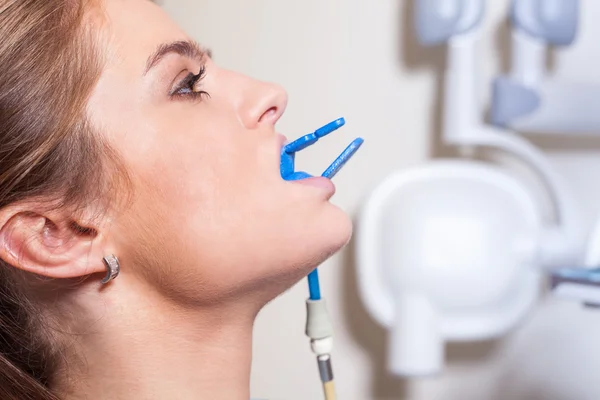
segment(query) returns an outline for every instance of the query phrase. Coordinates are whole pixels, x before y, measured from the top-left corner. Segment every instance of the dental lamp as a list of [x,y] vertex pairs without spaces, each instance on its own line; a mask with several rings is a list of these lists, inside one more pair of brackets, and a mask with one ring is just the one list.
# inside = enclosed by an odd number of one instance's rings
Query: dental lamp
[[[484,0],[416,0],[415,15],[416,33],[422,45],[447,44],[442,140],[447,145],[459,148],[489,148],[520,158],[537,174],[545,188],[554,212],[552,220],[545,221],[529,187],[498,166],[466,159],[435,160],[406,170],[393,172],[375,187],[365,201],[358,220],[356,234],[357,276],[360,297],[373,318],[388,330],[388,370],[398,376],[421,376],[439,373],[443,367],[445,342],[487,340],[506,334],[528,315],[540,295],[544,274],[551,274],[553,293],[574,297],[585,303],[600,304],[600,271],[589,268],[600,263],[600,247],[585,254],[585,233],[569,188],[541,151],[522,137],[509,130],[522,128],[578,130],[600,127],[600,109],[594,110],[600,91],[576,85],[551,82],[545,79],[542,60],[546,44],[567,45],[574,40],[577,24],[578,0],[514,0],[512,6],[514,58],[511,76],[495,80],[491,125],[484,123],[477,91],[478,54],[476,48],[484,11]],[[580,94],[589,104],[574,115],[571,111]],[[600,222],[595,235],[600,239]]]
[[[572,44],[576,36],[581,2],[570,0],[519,0],[511,3],[512,43],[513,54],[510,75],[497,78],[494,83],[491,115],[492,123],[498,126],[510,128],[529,133],[559,134],[564,133],[597,134],[600,130],[600,107],[598,101],[600,94],[600,85],[587,82],[570,82],[548,76],[545,66],[545,60],[548,46],[564,46]],[[563,268],[553,271],[551,278],[551,287],[555,295],[578,300],[589,306],[599,307],[600,300],[600,219],[593,228],[592,233],[588,241],[589,245],[581,267]]]

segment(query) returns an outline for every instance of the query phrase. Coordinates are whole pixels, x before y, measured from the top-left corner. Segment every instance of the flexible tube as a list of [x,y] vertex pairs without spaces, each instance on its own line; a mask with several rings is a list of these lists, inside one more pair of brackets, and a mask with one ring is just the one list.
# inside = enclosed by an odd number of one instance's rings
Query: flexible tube
[[325,400],[336,400],[334,381],[332,380],[333,381],[325,382],[323,385]]
[[310,300],[320,300],[321,298],[320,287],[319,280],[318,271],[319,270],[315,269],[307,277],[308,281]]

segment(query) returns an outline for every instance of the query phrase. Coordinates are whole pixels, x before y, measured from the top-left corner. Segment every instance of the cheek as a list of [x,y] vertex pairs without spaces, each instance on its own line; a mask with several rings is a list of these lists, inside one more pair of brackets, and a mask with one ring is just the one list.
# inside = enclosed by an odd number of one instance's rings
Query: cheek
[[[293,189],[279,177],[279,157],[275,138],[270,134],[245,130],[213,120],[205,123],[202,130],[191,129],[185,124],[174,125],[170,134],[148,139],[147,152],[132,162],[132,167],[139,179],[139,190],[131,218],[136,222],[122,231],[136,261],[157,284],[187,296],[215,296],[221,292],[229,292],[265,278],[288,274],[302,276],[344,245],[351,234],[350,221],[342,211],[301,189]],[[137,237],[125,236],[130,231],[146,233]]]
[[137,169],[141,178],[139,201],[139,208],[165,219],[161,223],[163,230],[171,231],[166,244],[173,247],[182,246],[187,251],[198,253],[198,249],[209,257],[212,249],[230,247],[233,251],[242,249],[247,250],[259,237],[268,238],[273,237],[274,227],[283,225],[288,215],[285,186],[278,174],[276,154],[272,145],[258,146],[245,138],[240,138],[234,146],[229,138],[221,137],[214,139],[206,139],[196,146],[176,141],[162,151],[149,155]]
[[347,243],[351,233],[351,223],[347,216],[336,207],[326,202],[311,200],[303,196],[301,200],[288,191],[287,184],[262,189],[271,194],[276,201],[263,201],[263,193],[255,191],[242,193],[226,202],[220,202],[212,198],[198,200],[198,207],[181,196],[168,197],[162,201],[156,201],[152,194],[146,193],[136,206],[134,219],[138,223],[123,232],[133,232],[138,236],[128,235],[125,239],[140,272],[160,290],[186,301],[213,301],[219,297],[249,290],[266,290],[262,282],[276,282],[280,285],[288,286],[304,276]]

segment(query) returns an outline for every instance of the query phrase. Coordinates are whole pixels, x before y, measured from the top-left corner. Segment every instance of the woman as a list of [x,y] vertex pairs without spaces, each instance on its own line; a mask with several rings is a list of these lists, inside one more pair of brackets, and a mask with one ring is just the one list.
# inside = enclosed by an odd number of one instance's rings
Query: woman
[[284,138],[273,127],[286,108],[286,94],[277,86],[258,82],[218,67],[160,8],[147,0],[0,0],[0,313],[0,399],[28,399],[248,399],[253,321],[261,308],[346,244],[352,231],[348,216],[328,202],[334,191],[332,184],[321,181],[286,182],[279,176],[279,157]]

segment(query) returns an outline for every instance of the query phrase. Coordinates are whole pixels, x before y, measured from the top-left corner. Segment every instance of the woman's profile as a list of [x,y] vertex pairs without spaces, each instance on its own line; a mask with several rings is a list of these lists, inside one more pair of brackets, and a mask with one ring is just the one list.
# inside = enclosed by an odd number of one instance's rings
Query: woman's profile
[[159,7],[148,0],[0,0],[0,399],[7,400],[142,399],[146,400],[185,399],[248,400],[253,324],[259,310],[347,243],[352,231],[350,219],[330,201],[334,186],[284,181],[279,174],[280,153],[285,139],[274,127],[286,108],[286,93],[280,88],[218,67],[207,51],[188,36]]

